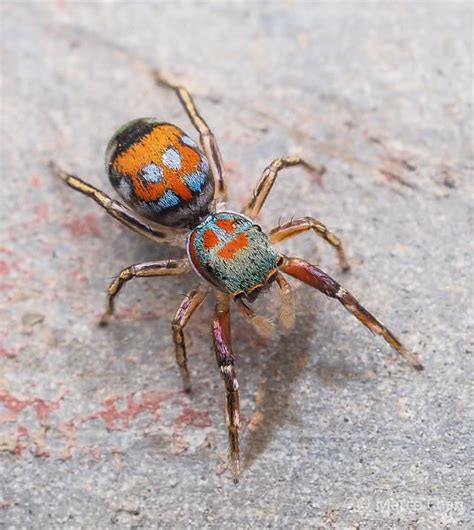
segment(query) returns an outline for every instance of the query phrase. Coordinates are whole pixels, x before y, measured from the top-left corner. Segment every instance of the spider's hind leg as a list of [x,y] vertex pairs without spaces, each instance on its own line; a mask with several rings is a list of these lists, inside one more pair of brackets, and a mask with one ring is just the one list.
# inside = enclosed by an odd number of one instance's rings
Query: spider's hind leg
[[213,176],[216,188],[215,195],[215,200],[221,202],[227,200],[227,192],[222,158],[216,138],[206,122],[199,113],[196,107],[192,97],[186,88],[177,84],[164,75],[158,70],[153,70],[153,77],[157,83],[175,91],[187,114],[190,120],[200,135],[200,142],[205,154],[209,161],[211,172]]
[[52,161],[50,161],[49,166],[53,173],[70,187],[75,190],[91,198],[98,204],[105,209],[107,213],[134,231],[154,241],[162,243],[165,242],[172,244],[177,240],[177,235],[165,227],[155,228],[139,218],[128,208],[119,202],[111,198],[104,192],[74,175],[65,171]]
[[366,327],[375,334],[382,336],[385,340],[390,345],[417,370],[422,370],[423,367],[416,355],[408,351],[386,326],[376,318],[356,300],[357,299],[336,281],[323,271],[317,267],[299,258],[289,258],[285,258],[280,270],[315,288],[330,297],[336,299]]

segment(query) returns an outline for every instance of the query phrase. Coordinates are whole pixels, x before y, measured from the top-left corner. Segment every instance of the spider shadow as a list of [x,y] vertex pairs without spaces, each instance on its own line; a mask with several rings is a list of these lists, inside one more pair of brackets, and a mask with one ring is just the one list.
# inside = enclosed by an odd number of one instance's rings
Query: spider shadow
[[[307,368],[313,350],[311,338],[318,335],[317,316],[319,311],[317,301],[311,291],[304,289],[298,289],[296,293],[297,301],[297,306],[311,308],[309,311],[298,312],[295,326],[291,331],[281,335],[275,352],[267,362],[261,361],[263,367],[253,415],[246,429],[246,445],[242,460],[242,467],[244,472],[250,468],[259,455],[264,453],[275,434],[284,423],[292,423],[298,426],[302,423],[298,416],[298,396],[294,397],[294,390],[301,375]],[[325,359],[318,360],[313,364],[312,371],[322,386],[332,385],[336,381],[340,384],[354,376],[342,360],[329,363]]]

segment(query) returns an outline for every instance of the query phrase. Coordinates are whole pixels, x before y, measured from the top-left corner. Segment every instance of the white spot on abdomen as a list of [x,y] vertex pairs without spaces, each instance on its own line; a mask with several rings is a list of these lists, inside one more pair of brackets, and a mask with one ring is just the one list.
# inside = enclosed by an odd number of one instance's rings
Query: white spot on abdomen
[[141,174],[144,179],[150,182],[157,183],[161,182],[163,179],[163,170],[159,166],[154,163],[150,163],[141,169]]
[[181,157],[178,151],[174,148],[170,147],[163,153],[162,158],[163,164],[172,169],[177,170],[181,170]]

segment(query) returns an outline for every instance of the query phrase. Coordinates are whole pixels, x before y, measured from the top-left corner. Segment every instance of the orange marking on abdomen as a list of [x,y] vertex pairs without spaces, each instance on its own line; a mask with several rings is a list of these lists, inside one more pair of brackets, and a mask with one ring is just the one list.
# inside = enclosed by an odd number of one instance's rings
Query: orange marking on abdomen
[[218,252],[218,256],[225,259],[231,259],[238,252],[248,246],[248,237],[245,233],[240,233],[236,238],[227,244]]
[[[115,170],[130,177],[136,194],[142,199],[149,201],[159,199],[167,189],[172,189],[183,201],[192,199],[192,193],[182,179],[191,172],[198,168],[201,160],[199,151],[181,144],[180,140],[182,133],[177,127],[169,124],[159,124],[150,133],[144,136],[117,157],[113,164]],[[154,163],[164,171],[164,181],[159,183],[141,182],[139,171],[149,163]],[[180,170],[175,170],[164,166],[162,159],[163,154],[170,146],[179,152],[182,162]]]
[[215,222],[216,225],[220,228],[229,233],[230,233],[234,232],[235,228],[235,223],[233,220],[229,219],[220,219]]
[[209,229],[204,232],[203,236],[203,241],[205,249],[209,249],[214,247],[219,243],[219,239],[217,235],[213,230]]
[[185,183],[181,180],[180,173],[174,170],[165,169],[164,171],[165,179],[169,188],[177,194],[181,199],[186,200],[190,200],[192,197],[192,193]]

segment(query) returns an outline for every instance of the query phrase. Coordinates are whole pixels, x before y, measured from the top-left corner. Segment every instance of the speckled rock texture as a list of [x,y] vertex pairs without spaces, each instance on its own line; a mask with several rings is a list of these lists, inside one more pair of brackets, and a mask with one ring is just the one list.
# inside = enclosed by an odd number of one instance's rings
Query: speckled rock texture
[[[469,2],[139,2],[3,1],[0,10],[2,48],[0,258],[0,528],[472,528],[472,397],[469,385],[472,375],[473,271],[472,226],[472,142],[473,8]],[[182,393],[169,324],[185,292],[196,284],[195,278],[137,280],[127,285],[118,302],[116,319],[105,330],[97,326],[110,278],[129,263],[183,255],[178,248],[156,245],[121,227],[90,200],[70,190],[50,174],[46,163],[52,159],[112,194],[103,166],[104,147],[116,128],[130,119],[147,115],[174,123],[197,138],[174,94],[154,85],[146,64],[174,75],[190,87],[199,109],[220,139],[234,210],[244,203],[265,166],[277,156],[293,153],[326,167],[322,185],[299,168],[284,170],[259,218],[264,230],[295,216],[311,215],[323,221],[344,240],[353,270],[341,274],[333,250],[309,233],[281,245],[288,254],[303,256],[331,273],[402,338],[408,347],[419,353],[426,371],[416,373],[379,339],[372,336],[337,303],[296,282],[297,322],[293,331],[262,339],[234,312],[233,339],[241,388],[243,469],[239,485],[233,485],[228,468],[222,382],[215,362],[210,331],[213,303],[208,301],[186,330],[194,392],[190,397]],[[277,293],[272,291],[256,305],[270,316],[278,313]]]

